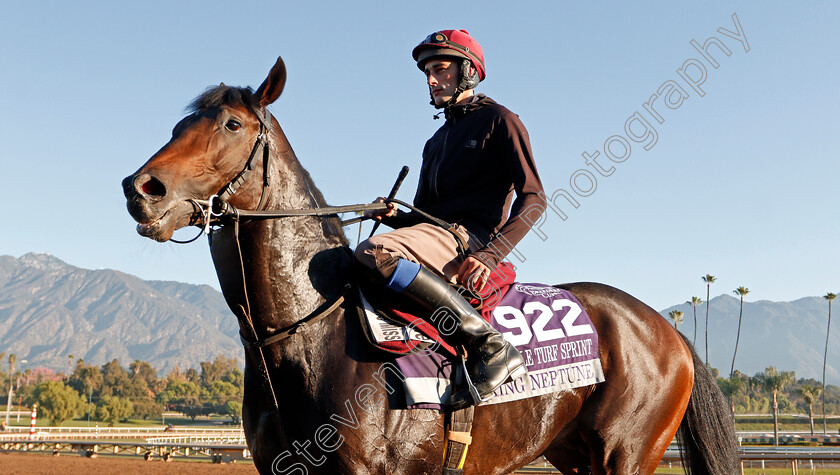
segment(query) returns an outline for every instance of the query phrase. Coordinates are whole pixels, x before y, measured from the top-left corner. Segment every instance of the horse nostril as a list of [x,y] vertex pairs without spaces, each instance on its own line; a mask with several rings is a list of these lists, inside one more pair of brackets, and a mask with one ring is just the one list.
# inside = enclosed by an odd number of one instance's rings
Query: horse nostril
[[148,174],[144,174],[134,180],[134,187],[142,194],[154,198],[163,198],[166,194],[166,187],[160,180]]

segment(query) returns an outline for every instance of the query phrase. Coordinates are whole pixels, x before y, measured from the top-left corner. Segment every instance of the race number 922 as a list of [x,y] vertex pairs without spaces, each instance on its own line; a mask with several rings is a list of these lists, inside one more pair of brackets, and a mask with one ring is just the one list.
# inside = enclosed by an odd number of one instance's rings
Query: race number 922
[[[521,310],[511,306],[500,306],[493,310],[493,317],[498,324],[507,329],[517,331],[501,332],[505,339],[515,346],[527,345],[535,337],[541,343],[568,337],[595,333],[592,327],[586,323],[578,324],[574,323],[583,311],[578,304],[568,299],[561,298],[551,302],[550,306],[545,303],[536,301],[527,302]],[[555,317],[560,318],[560,325],[550,325],[555,328],[545,329]],[[530,316],[533,324],[529,326],[529,320],[526,315]],[[568,310],[563,314],[564,308]]]

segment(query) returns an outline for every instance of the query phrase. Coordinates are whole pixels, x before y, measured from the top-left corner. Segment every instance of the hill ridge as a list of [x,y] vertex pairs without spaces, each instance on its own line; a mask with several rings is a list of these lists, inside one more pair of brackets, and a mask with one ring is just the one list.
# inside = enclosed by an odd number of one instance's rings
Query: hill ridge
[[136,359],[148,361],[161,373],[176,367],[198,367],[198,362],[212,360],[218,353],[242,361],[242,350],[238,338],[238,326],[219,292],[206,285],[194,285],[171,281],[149,281],[112,269],[89,270],[70,265],[49,254],[28,253],[17,259],[10,256],[0,256],[0,348],[8,354],[15,353],[19,361],[27,359],[27,367],[42,366],[61,371],[67,370],[69,353],[91,364],[101,365],[116,358],[125,366]]

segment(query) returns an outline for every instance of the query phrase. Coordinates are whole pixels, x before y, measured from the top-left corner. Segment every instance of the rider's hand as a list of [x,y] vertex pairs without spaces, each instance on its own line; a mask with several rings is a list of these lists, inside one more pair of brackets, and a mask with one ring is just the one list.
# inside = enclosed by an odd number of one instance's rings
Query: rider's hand
[[[388,208],[381,210],[368,210],[364,212],[364,217],[369,219],[373,219],[380,220],[384,217],[392,217],[396,215],[397,211],[397,207],[395,203],[387,203]],[[386,199],[383,197],[379,197],[372,203],[383,203]]]
[[481,292],[486,285],[491,271],[488,267],[475,257],[468,256],[461,265],[458,272],[458,280],[460,284],[475,292]]

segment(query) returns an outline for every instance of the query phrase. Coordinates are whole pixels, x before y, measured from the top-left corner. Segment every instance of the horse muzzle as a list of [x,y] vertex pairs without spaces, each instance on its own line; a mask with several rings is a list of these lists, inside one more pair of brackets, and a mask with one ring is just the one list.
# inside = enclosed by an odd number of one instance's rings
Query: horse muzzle
[[179,199],[169,192],[163,182],[149,173],[140,173],[126,177],[122,182],[123,191],[126,198],[127,210],[134,220],[138,222],[137,229],[138,234],[161,242],[168,241],[176,229],[193,224],[197,209],[190,201]]

